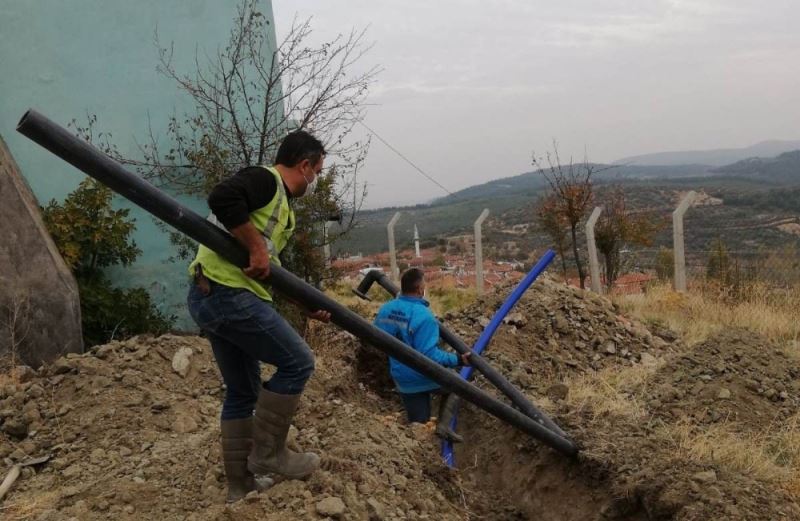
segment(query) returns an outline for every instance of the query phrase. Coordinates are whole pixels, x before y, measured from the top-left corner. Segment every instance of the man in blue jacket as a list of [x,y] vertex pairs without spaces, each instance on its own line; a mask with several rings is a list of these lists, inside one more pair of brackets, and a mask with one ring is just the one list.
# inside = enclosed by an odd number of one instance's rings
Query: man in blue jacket
[[[401,294],[381,307],[374,322],[377,327],[397,338],[440,365],[449,368],[454,368],[460,365],[468,365],[468,354],[459,356],[439,348],[439,324],[429,307],[429,303],[424,297],[425,287],[423,270],[412,268],[403,273],[401,280]],[[390,372],[404,404],[409,422],[427,423],[430,419],[431,413],[431,392],[441,394],[440,385],[409,367],[390,357]],[[443,394],[436,431],[437,436],[460,443],[463,439],[449,428],[454,411],[454,401]]]

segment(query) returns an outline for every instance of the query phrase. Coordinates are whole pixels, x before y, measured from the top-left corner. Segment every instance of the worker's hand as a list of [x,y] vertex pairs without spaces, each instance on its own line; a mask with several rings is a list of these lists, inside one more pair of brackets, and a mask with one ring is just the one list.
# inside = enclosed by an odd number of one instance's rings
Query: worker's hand
[[460,358],[463,366],[470,366],[470,360],[471,352],[467,352],[460,355]]
[[270,270],[270,261],[268,252],[264,249],[259,249],[251,251],[250,256],[249,266],[243,270],[246,275],[254,279],[261,280],[269,276]]
[[324,323],[330,322],[331,316],[330,312],[323,310],[318,310],[314,312],[308,313],[308,317],[312,319],[318,320]]

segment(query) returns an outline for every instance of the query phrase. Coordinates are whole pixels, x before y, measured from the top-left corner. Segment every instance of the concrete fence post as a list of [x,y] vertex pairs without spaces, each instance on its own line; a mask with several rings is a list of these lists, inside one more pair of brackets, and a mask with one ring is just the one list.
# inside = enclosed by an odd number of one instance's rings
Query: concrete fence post
[[489,209],[484,209],[474,224],[475,259],[476,267],[476,290],[478,295],[482,295],[484,291],[483,256],[482,255],[482,224],[489,214]]
[[331,246],[329,240],[329,228],[331,224],[331,221],[327,221],[323,223],[323,254],[325,261],[326,266],[330,266],[331,256]]
[[693,201],[696,195],[696,191],[690,191],[684,197],[673,213],[673,240],[674,262],[674,290],[680,292],[685,292],[687,288],[685,260],[684,225],[684,215]]
[[415,254],[416,258],[420,258],[421,257],[420,246],[420,240],[417,226],[415,223],[414,228],[414,236]]
[[589,260],[591,284],[591,290],[597,293],[603,293],[603,288],[601,282],[600,270],[596,244],[595,241],[595,225],[602,211],[602,207],[595,207],[586,224],[585,230],[587,242],[587,247]]
[[396,255],[394,229],[395,225],[400,218],[401,212],[396,212],[387,225],[389,247],[390,267],[390,278],[395,282],[399,282],[400,277],[399,272]]

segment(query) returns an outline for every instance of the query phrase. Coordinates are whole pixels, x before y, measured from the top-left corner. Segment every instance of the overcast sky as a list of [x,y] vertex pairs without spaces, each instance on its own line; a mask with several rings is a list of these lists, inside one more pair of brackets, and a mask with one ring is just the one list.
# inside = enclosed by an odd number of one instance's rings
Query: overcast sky
[[[452,191],[489,180],[529,171],[532,151],[545,152],[556,138],[563,156],[587,154],[590,161],[608,161],[648,152],[745,146],[767,139],[799,139],[800,131],[800,0],[426,0],[383,1],[377,0],[273,0],[278,39],[295,15],[312,16],[316,40],[328,39],[341,32],[368,26],[368,37],[375,44],[364,64],[378,64],[384,69],[372,91],[365,123]],[[363,172],[369,183],[368,207],[419,203],[445,194],[420,175],[375,138]]]

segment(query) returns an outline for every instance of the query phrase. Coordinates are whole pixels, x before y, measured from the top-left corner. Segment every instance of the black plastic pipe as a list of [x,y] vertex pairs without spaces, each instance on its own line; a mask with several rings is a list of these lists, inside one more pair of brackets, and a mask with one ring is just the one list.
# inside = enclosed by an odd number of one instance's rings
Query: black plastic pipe
[[[245,248],[235,239],[145,180],[129,172],[119,163],[41,114],[31,109],[20,120],[16,130],[46,149],[198,242],[208,247],[239,267],[248,267],[249,255]],[[268,281],[277,291],[301,303],[309,310],[325,310],[330,312],[332,322],[405,364],[415,369],[473,404],[512,426],[535,437],[547,445],[567,456],[574,456],[578,450],[574,443],[558,435],[516,410],[498,400],[384,332],[283,268],[273,264]]]
[[[545,414],[532,404],[522,392],[514,386],[498,371],[477,353],[470,349],[465,342],[443,324],[439,322],[439,329],[441,338],[456,351],[461,354],[470,353],[470,365],[479,372],[502,393],[507,396],[516,407],[525,414],[562,437],[567,437],[566,433]],[[387,291],[393,298],[399,294],[399,289],[381,270],[370,270],[365,276],[353,293],[362,298],[370,300],[367,294],[373,283],[377,283]]]
[[373,269],[368,271],[362,280],[356,288],[351,290],[354,294],[363,299],[369,301],[373,300],[367,295],[372,286],[376,282],[388,292],[392,297],[396,297],[399,291],[399,290],[382,271]]

